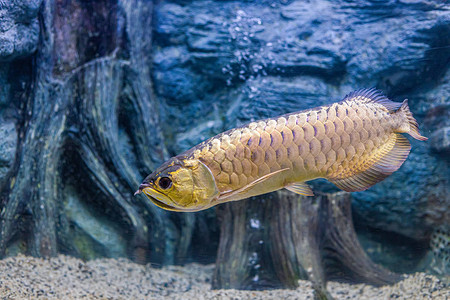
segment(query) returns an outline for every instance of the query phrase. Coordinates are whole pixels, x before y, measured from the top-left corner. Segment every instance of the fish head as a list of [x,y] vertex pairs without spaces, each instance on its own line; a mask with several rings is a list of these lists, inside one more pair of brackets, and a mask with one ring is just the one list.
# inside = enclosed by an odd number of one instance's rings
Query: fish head
[[181,159],[174,157],[168,161],[144,179],[138,191],[134,194],[143,193],[156,205],[161,208],[172,211],[199,211],[213,206],[215,201],[219,194],[214,177],[207,166],[197,159]]

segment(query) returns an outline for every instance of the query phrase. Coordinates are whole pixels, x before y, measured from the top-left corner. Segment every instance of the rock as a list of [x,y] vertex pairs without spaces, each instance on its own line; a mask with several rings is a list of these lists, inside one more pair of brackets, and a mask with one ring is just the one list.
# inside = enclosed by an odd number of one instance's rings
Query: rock
[[10,102],[9,95],[10,89],[10,85],[8,81],[9,63],[5,63],[0,64],[0,107],[4,107],[8,105]]
[[19,3],[15,1],[0,1],[0,61],[9,61],[21,57],[28,56],[36,50],[39,36],[39,23],[37,17],[40,5],[43,0],[29,0],[27,1],[20,1]]
[[449,149],[450,107],[450,103],[449,99],[450,91],[450,70],[448,69],[446,73],[439,82],[439,84],[428,90],[424,89],[418,96],[418,107],[419,113],[424,115],[424,124],[429,136],[429,142],[432,150],[444,156],[448,153]]
[[435,131],[430,138],[430,141],[432,149],[438,152],[443,153],[449,153],[450,151],[450,128],[448,125],[447,127],[441,128]]
[[[28,84],[23,81],[23,73],[18,69],[28,69],[17,65],[11,65],[11,61],[28,56],[35,52],[38,43],[39,31],[38,12],[42,0],[29,0],[27,1],[0,1],[0,182],[8,172],[14,161],[17,145],[17,136],[15,120],[18,114],[14,109],[18,108],[18,98],[14,99],[21,91],[19,90]],[[27,61],[22,64],[27,66]],[[29,69],[25,72],[29,73]],[[15,104],[15,108],[11,109]]]
[[[155,39],[159,42],[165,45],[181,44],[186,41],[186,37],[184,29],[189,23],[188,13],[185,8],[180,5],[172,3],[164,2],[159,7],[155,12],[155,23],[158,24],[154,29],[155,33]],[[160,39],[159,37],[165,37]]]
[[332,89],[322,80],[316,77],[310,76],[306,76],[290,78],[271,76],[265,76],[247,80],[240,88],[241,92],[238,97],[229,103],[229,108],[226,112],[226,123],[239,125],[259,119],[273,117],[295,111],[298,111],[340,100],[334,97]]

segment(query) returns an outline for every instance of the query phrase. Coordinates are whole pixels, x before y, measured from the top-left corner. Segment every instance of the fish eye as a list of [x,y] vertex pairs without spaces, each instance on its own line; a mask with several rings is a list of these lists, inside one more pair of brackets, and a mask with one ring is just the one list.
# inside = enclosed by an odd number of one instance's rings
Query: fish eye
[[166,177],[161,177],[159,181],[158,180],[158,185],[160,188],[165,190],[171,187],[172,185],[172,180],[170,178]]

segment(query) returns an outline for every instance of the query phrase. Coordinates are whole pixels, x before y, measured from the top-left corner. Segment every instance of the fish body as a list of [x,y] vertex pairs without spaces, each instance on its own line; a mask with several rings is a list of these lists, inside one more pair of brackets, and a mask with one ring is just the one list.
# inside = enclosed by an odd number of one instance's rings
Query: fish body
[[158,206],[168,210],[179,211],[196,211],[205,209],[220,203],[239,200],[284,188],[302,195],[312,196],[313,192],[305,182],[318,178],[325,178],[341,189],[350,192],[364,190],[387,177],[399,168],[406,159],[411,147],[407,139],[400,133],[407,133],[417,140],[427,140],[419,133],[417,123],[409,110],[406,99],[403,103],[392,102],[376,89],[354,91],[346,96],[341,102],[250,123],[244,126],[226,131],[169,160],[144,180],[137,193],[142,191]]

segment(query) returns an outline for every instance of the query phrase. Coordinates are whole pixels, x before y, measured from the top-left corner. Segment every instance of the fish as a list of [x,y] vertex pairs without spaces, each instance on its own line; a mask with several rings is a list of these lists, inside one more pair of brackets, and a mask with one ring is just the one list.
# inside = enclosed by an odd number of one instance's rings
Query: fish
[[418,125],[409,108],[407,99],[401,103],[389,100],[381,91],[374,89],[361,89],[348,94],[340,102],[249,123],[243,126],[226,131],[207,140],[177,156],[171,158],[143,180],[135,194],[144,193],[153,204],[168,211],[189,212],[200,211],[225,202],[236,201],[271,192],[284,188],[299,195],[314,196],[311,187],[305,182],[319,178],[324,178],[346,192],[363,191],[384,179],[400,168],[408,156],[411,148],[409,141],[402,133],[408,133],[412,138],[422,141],[428,140],[419,133]]

